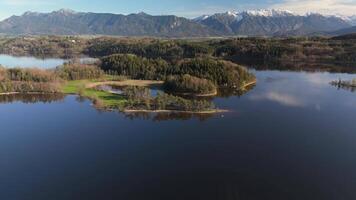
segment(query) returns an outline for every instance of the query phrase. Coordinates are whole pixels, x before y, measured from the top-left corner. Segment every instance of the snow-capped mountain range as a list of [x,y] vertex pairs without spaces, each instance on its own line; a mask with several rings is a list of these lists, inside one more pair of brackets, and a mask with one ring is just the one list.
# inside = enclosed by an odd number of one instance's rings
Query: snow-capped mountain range
[[340,17],[351,24],[351,25],[356,26],[356,15],[352,15],[354,16],[340,16]]
[[310,12],[303,15],[299,14],[293,12],[288,10],[270,9],[261,9],[259,10],[249,10],[238,12],[240,11],[228,11],[224,13],[218,13],[211,15],[203,15],[193,19],[194,21],[198,21],[205,20],[211,17],[218,15],[223,16],[223,15],[233,17],[238,21],[242,19],[247,16],[271,17],[281,17],[302,16],[306,17],[312,15],[321,15],[325,17],[333,17],[340,18],[346,21],[351,23],[356,24],[356,15],[353,15],[349,16],[340,14],[330,15],[323,15],[319,13],[314,12]]
[[60,35],[93,35],[97,34],[104,35],[137,36],[180,37],[234,36],[279,36],[330,35],[334,33],[351,33],[356,32],[356,16],[330,15],[323,15],[316,13],[309,13],[304,15],[296,14],[290,11],[273,9],[269,10],[252,10],[237,12],[227,12],[201,16],[194,19],[189,19],[172,15],[166,15],[154,16],[144,13],[126,15],[106,13],[96,13],[76,12],[72,10],[64,9],[47,13],[27,12],[20,16],[12,16],[0,22],[0,34],[21,35],[45,35],[49,34]]
[[356,16],[328,15],[324,15],[317,13],[307,13],[303,15],[286,10],[268,9],[262,10],[251,10],[236,12],[229,11],[224,13],[218,13],[211,15],[203,15],[192,20],[204,25],[217,31],[221,31],[231,35],[264,36],[293,35],[306,35],[334,31],[350,27],[356,25]]

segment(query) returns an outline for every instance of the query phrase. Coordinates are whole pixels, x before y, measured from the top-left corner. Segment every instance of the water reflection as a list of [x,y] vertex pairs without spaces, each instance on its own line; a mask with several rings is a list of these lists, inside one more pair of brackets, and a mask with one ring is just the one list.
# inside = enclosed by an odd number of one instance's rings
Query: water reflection
[[[132,120],[136,119],[145,120],[157,121],[180,120],[184,120],[197,119],[200,121],[204,121],[212,117],[216,116],[216,114],[204,114],[186,113],[182,113],[173,112],[169,113],[121,113],[127,118]],[[66,96],[62,94],[12,94],[10,95],[0,95],[0,104],[8,104],[12,103],[19,102],[26,104],[47,103],[52,103],[65,100]],[[75,100],[79,103],[85,103],[89,100],[87,98],[79,96],[75,96]],[[96,109],[100,113],[111,112],[115,111],[116,112],[120,112],[117,110],[106,110],[98,108],[92,105],[92,109]]]
[[[289,72],[267,71],[255,71],[258,79],[258,84],[255,90],[252,91],[250,95],[248,95],[248,99],[252,101],[257,101],[261,103],[266,102],[273,102],[283,106],[298,108],[304,108],[312,107],[318,110],[327,105],[335,99],[344,94],[337,94],[330,82],[339,78],[347,80],[351,80],[356,75],[350,74],[319,72],[318,73],[312,72]],[[353,97],[347,95],[342,97],[344,98],[343,103],[351,104],[350,102],[354,101]]]
[[356,92],[356,80],[355,78],[352,82],[350,81],[342,82],[341,80],[337,81],[334,81],[330,83],[331,85],[335,87],[339,90],[341,89],[346,90],[352,92]]
[[[223,117],[217,116],[211,117],[202,122],[188,115],[183,117],[184,121],[177,120],[175,114],[167,113],[149,117],[145,113],[128,116],[111,112],[97,112],[87,99],[71,96],[64,97],[64,103],[25,105],[21,103],[11,104],[1,104],[0,156],[1,160],[0,181],[0,199],[61,199],[72,200],[83,199],[94,200],[106,198],[132,200],[183,199],[187,200],[264,199],[283,200],[290,199],[317,200],[356,199],[356,144],[356,94],[333,87],[329,82],[341,78],[347,80],[353,79],[356,75],[344,74],[280,72],[274,71],[256,71],[258,82],[254,89],[242,96],[217,97],[212,100],[221,108],[232,110]],[[300,101],[304,106],[294,106]],[[252,96],[263,97],[256,100]]]
[[255,69],[262,71],[274,70],[285,71],[289,70],[290,71],[303,72],[307,71],[312,72],[322,72],[345,73],[355,73],[356,71],[354,67],[354,63],[348,63],[350,62],[342,63],[337,63],[317,62],[313,61],[309,62],[305,61],[306,62],[296,61],[298,62],[286,60],[282,61],[272,61],[274,60],[267,61],[264,59],[251,59],[251,56],[246,58],[225,58],[237,63],[247,66],[249,66]]
[[0,54],[0,65],[11,68],[13,67],[32,68],[36,67],[45,69],[54,68],[61,65],[65,62],[65,59],[55,58],[37,58],[29,56],[23,56],[19,57],[8,55]]
[[97,59],[84,56],[80,56],[77,58],[65,58],[67,59],[61,58],[44,58],[29,56],[15,56],[3,54],[0,54],[0,65],[11,68],[17,67],[26,68],[33,68],[50,69],[62,65],[66,62],[71,62],[74,60],[84,64],[90,64],[94,63],[98,60]]
[[185,121],[193,119],[197,119],[200,121],[205,121],[209,119],[210,118],[217,116],[218,115],[213,113],[209,114],[205,114],[185,113],[169,112],[165,112],[163,113],[127,113],[126,112],[125,117],[132,120],[138,119],[145,120],[150,120],[158,122],[162,121],[179,120]]
[[340,90],[341,89],[346,90],[352,92],[356,92],[356,87],[341,86],[337,86],[337,89]]
[[64,100],[64,98],[65,96],[61,94],[14,94],[10,95],[0,95],[0,103],[3,104],[18,102],[21,102],[26,104],[43,103],[51,103],[60,101]]
[[276,102],[282,105],[294,107],[302,107],[305,105],[303,101],[303,100],[298,97],[287,94],[285,94],[273,91],[269,91],[271,92],[262,93],[262,94],[251,95],[250,98],[252,100],[267,100],[271,101]]

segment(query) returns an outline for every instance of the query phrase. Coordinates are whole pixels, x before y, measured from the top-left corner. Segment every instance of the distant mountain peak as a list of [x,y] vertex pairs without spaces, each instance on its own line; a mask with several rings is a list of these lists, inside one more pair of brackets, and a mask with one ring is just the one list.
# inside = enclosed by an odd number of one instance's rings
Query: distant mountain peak
[[40,15],[40,13],[36,12],[29,11],[25,12],[22,16],[31,16]]
[[142,11],[138,13],[135,15],[144,16],[152,16],[150,15],[145,12]]
[[77,14],[77,12],[73,10],[64,8],[60,9],[56,11],[52,12],[55,13],[57,13],[66,15],[73,14]]
[[142,11],[136,14],[140,15],[148,15],[148,14]]
[[229,16],[237,17],[235,16],[239,15],[239,12],[231,11],[227,11],[225,14]]

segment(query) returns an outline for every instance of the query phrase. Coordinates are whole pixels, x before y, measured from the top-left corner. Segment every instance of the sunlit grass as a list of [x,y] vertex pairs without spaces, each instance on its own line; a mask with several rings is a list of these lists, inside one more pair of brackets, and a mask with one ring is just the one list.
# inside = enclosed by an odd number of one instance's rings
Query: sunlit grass
[[76,80],[74,81],[69,81],[65,82],[62,88],[62,92],[65,94],[76,94],[94,100],[100,100],[105,108],[119,108],[124,106],[126,102],[126,100],[122,95],[114,94],[104,91],[97,90],[92,88],[86,88],[86,84],[98,82],[104,80]]

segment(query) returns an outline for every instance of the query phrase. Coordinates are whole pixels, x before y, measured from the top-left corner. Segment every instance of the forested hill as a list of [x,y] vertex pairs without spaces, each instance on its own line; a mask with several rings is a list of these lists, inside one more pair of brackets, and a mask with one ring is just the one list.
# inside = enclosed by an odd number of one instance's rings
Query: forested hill
[[353,25],[354,21],[335,16],[325,16],[318,14],[311,14],[302,16],[290,13],[286,11],[267,10],[259,11],[249,11],[237,13],[228,12],[199,17],[195,19],[189,19],[172,15],[159,16],[155,16],[144,13],[126,15],[106,13],[88,13],[62,9],[57,11],[47,13],[27,12],[20,16],[13,16],[0,22],[0,34],[15,35],[104,35],[127,36],[143,36],[166,37],[199,37],[232,36],[295,36],[319,34],[325,33],[327,36],[331,32],[337,33],[338,30],[347,29]]
[[167,16],[154,16],[142,13],[126,15],[103,13],[84,13],[61,9],[63,10],[56,11],[49,13],[43,13],[27,12],[21,16],[13,16],[1,22],[0,23],[0,33],[11,34],[50,35],[108,35],[131,36],[147,36],[170,37],[198,37],[213,36],[217,35],[216,31],[198,23],[196,23],[188,19],[171,15]]

